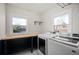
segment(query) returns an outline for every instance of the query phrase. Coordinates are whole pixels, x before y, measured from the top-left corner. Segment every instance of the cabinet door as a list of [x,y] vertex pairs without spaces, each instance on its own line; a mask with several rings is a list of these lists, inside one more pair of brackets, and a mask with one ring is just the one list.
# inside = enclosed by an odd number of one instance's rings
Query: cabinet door
[[40,38],[39,39],[39,49],[44,55],[45,53],[45,40]]
[[72,49],[68,48],[65,44],[60,43],[50,39],[48,41],[48,54],[51,55],[72,55],[73,53],[72,54]]
[[0,41],[0,55],[4,54],[3,53],[3,44],[1,39]]
[[7,42],[6,47],[7,45],[6,51],[7,49],[7,54],[13,54],[17,53],[21,51],[24,51],[26,49],[31,49],[31,38],[20,38],[16,39],[13,39],[5,41]]
[[37,49],[37,36],[34,36],[33,39],[33,49]]

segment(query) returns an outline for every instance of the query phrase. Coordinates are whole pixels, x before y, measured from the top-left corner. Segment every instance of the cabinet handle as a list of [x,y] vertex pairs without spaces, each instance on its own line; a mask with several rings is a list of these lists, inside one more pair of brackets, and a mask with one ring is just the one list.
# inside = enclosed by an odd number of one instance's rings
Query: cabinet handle
[[71,51],[74,53],[76,53],[76,51],[74,50]]

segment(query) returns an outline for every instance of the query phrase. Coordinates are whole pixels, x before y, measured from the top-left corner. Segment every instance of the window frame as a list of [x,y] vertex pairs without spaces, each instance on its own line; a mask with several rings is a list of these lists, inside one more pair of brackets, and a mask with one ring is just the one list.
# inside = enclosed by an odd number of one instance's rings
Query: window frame
[[[27,19],[24,17],[17,16],[13,16],[11,19],[11,21],[12,31],[11,29],[12,34],[27,34],[28,30],[27,26],[28,24],[27,23]],[[13,17],[25,19],[26,21],[26,31],[23,33],[14,33],[13,30]]]
[[[56,17],[60,17],[63,16],[67,14],[69,18],[67,19],[69,19],[68,22],[69,23],[67,29],[68,27],[67,32],[59,32],[62,33],[67,33],[71,31],[69,31],[70,27],[69,29],[70,25],[70,14],[68,12],[64,12],[64,13],[59,14],[52,19],[55,19]],[[53,23],[54,32],[55,30],[56,32],[55,27],[56,25]],[[54,21],[55,20],[53,20],[53,21]]]

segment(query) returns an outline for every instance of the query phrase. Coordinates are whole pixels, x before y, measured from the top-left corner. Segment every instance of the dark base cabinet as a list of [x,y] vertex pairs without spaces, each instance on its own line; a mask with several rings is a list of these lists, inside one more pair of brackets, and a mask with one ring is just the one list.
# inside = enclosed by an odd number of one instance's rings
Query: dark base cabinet
[[[31,41],[31,39],[30,38],[26,39],[27,38],[23,38],[19,39],[15,39],[11,40],[13,39],[5,41],[7,42],[6,45],[7,43],[6,48],[7,55],[8,54],[13,54],[25,49],[30,48],[31,43],[30,45]],[[29,43],[29,44],[28,45],[28,43]]]
[[39,49],[45,56],[45,40],[40,38],[39,39]]
[[0,56],[2,53],[2,41],[0,41]]
[[15,54],[22,51],[27,49],[31,50],[31,38],[23,38],[19,39],[7,40],[7,54]]
[[34,37],[33,38],[33,49],[37,49],[37,36],[36,36]]
[[33,49],[37,49],[37,36],[33,36],[35,37],[22,38],[14,39],[9,40],[11,39],[7,40],[0,40],[0,55],[10,55],[17,54],[19,52],[26,50],[31,50],[29,51],[33,52]]
[[4,41],[0,40],[0,55],[3,55],[4,53],[3,46],[3,42]]

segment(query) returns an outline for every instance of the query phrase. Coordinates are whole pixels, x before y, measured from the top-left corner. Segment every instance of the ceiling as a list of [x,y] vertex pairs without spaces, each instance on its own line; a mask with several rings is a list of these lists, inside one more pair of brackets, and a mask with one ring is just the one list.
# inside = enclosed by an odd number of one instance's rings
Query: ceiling
[[52,8],[54,8],[58,6],[56,3],[10,3],[9,5],[18,7],[22,8],[35,12],[39,13],[47,11],[51,9]]

